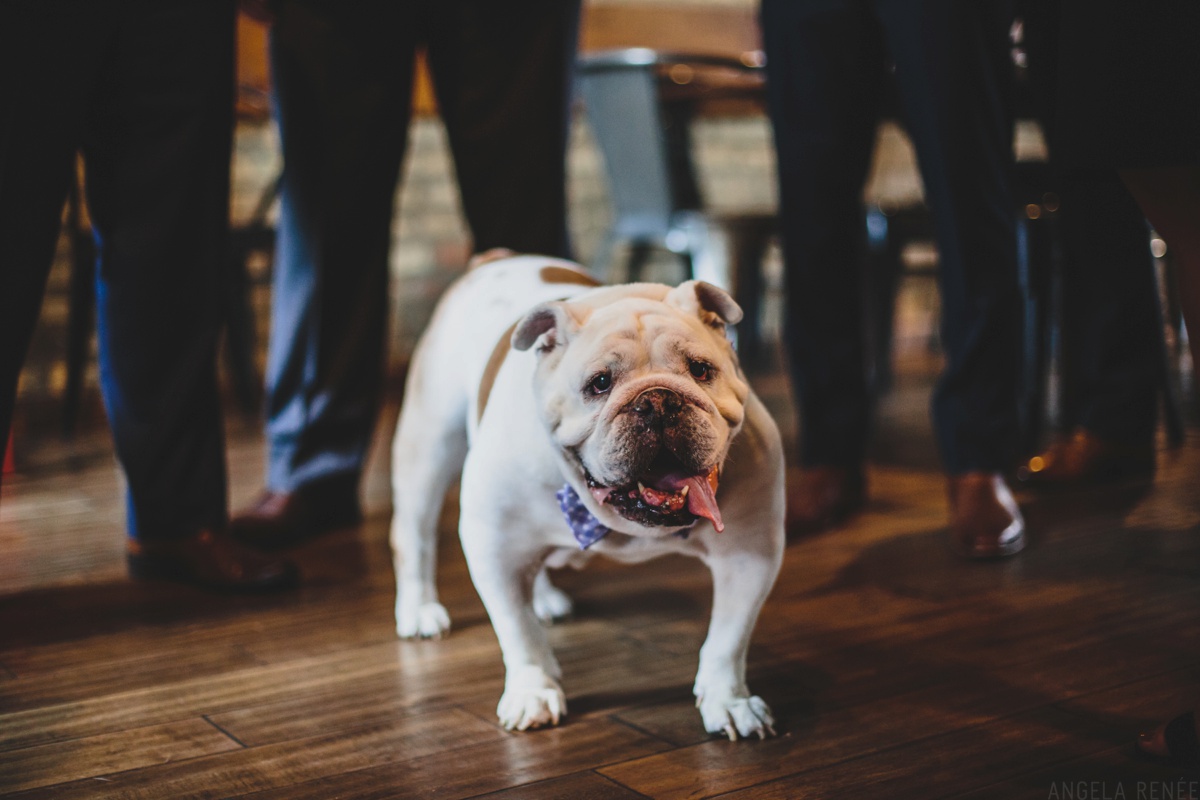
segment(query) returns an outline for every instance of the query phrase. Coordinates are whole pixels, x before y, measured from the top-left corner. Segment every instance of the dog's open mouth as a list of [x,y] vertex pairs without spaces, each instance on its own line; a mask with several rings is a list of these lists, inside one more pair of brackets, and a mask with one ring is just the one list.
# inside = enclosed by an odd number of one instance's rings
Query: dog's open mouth
[[690,475],[678,471],[646,476],[623,486],[613,487],[602,486],[587,474],[588,487],[597,502],[610,505],[625,518],[641,524],[670,527],[690,526],[700,517],[710,520],[715,530],[720,533],[724,528],[715,494],[718,484],[718,467],[714,465],[704,472]]

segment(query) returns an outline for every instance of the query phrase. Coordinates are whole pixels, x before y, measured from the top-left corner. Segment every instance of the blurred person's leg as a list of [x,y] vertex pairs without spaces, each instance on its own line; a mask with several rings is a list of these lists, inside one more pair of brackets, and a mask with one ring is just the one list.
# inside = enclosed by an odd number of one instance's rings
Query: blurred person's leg
[[0,10],[0,453],[5,452],[20,373],[37,320],[61,224],[62,208],[75,173],[76,152],[80,144],[87,100],[98,76],[93,64],[110,42],[115,25],[105,12],[70,5],[69,15],[64,3],[5,4]]
[[[1070,168],[1093,172],[1117,170],[1153,227],[1162,235],[1179,266],[1180,299],[1189,327],[1194,330],[1200,314],[1200,223],[1200,51],[1193,46],[1200,31],[1200,5],[1187,3],[1114,4],[1102,14],[1093,13],[1092,4],[1079,0],[1060,0],[1062,8],[1057,104],[1059,137],[1065,145],[1062,152]],[[1190,338],[1194,358],[1197,351],[1197,337]]]
[[1024,545],[1024,525],[1001,474],[1012,466],[1018,430],[1017,395],[1020,313],[1016,264],[1015,215],[1007,181],[1012,157],[1011,60],[1008,36],[1012,4],[999,0],[962,3],[955,0],[875,0],[895,64],[906,122],[913,139],[927,198],[933,213],[939,257],[938,275],[942,301],[942,339],[947,361],[933,398],[934,427],[949,480],[952,542],[965,554],[980,557],[1012,554]]
[[786,285],[785,335],[792,381],[799,408],[801,478],[798,487],[789,493],[790,528],[817,528],[834,523],[862,503],[862,470],[869,428],[869,401],[866,377],[861,264],[864,244],[862,192],[871,156],[885,66],[882,35],[877,21],[865,4],[853,1],[763,0],[762,25],[768,68],[768,106],[775,137],[780,201],[779,213]]
[[266,383],[268,454],[267,490],[283,494],[324,487],[330,493],[331,523],[354,521],[358,515],[357,486],[370,443],[380,402],[386,345],[389,262],[395,190],[406,145],[418,24],[414,4],[343,4],[282,0],[270,41],[277,119],[282,143],[284,167],[273,284],[272,315]]
[[1008,51],[1006,2],[959,3],[954,0],[876,0],[895,61],[906,123],[916,148],[925,191],[935,219],[942,300],[942,339],[948,361],[934,397],[934,421],[947,472],[953,474],[976,470],[999,471],[1010,467],[1017,426],[1017,389],[1020,311],[1015,254],[1015,218],[1007,178],[1011,157],[1012,120],[1007,79],[1011,70]]
[[[1114,174],[1082,175],[1055,169],[1054,182],[1059,198],[1056,224],[1062,249],[1060,278],[1062,355],[1062,381],[1059,427],[1063,434],[1023,466],[1021,476],[1036,484],[1055,484],[1152,470],[1158,402],[1164,383],[1165,356],[1161,308],[1144,214]],[[1058,1],[1025,3],[1022,11],[1029,93],[1049,147],[1052,168],[1060,145],[1056,117],[1061,18]]]
[[566,153],[569,118],[569,102],[579,20],[579,0],[521,0],[499,4],[489,0],[463,0],[438,4],[428,38],[430,63],[441,116],[447,128],[466,218],[472,232],[475,252],[501,246],[518,251],[569,257],[566,206]]
[[1131,442],[1151,440],[1157,422],[1157,399],[1162,383],[1162,317],[1149,240],[1149,229],[1137,204],[1114,176],[1114,182],[1065,183],[1060,193],[1061,205],[1058,215],[1064,253],[1062,277],[1062,321],[1065,403],[1062,413],[1066,424],[1081,426],[1112,441]]
[[[1177,267],[1179,300],[1190,333],[1189,344],[1194,365],[1200,363],[1200,296],[1200,52],[1193,45],[1200,36],[1200,4],[1182,3],[1113,4],[1097,15],[1091,2],[1063,0],[1060,102],[1060,126],[1072,166],[1087,171],[1116,170],[1153,228],[1162,236]],[[1190,711],[1141,734],[1135,748],[1140,755],[1165,765],[1189,768],[1200,766],[1200,718]]]
[[176,538],[203,528],[223,529],[226,517],[226,483],[221,415],[216,379],[216,355],[222,320],[222,283],[226,267],[232,115],[234,5],[231,1],[185,0],[173,4],[126,3],[121,11],[120,44],[108,56],[90,111],[84,147],[87,193],[96,235],[98,254],[97,296],[100,376],[118,455],[129,482],[129,529],[134,538]]
[[[12,262],[5,252],[3,266],[1,296],[37,307],[45,268],[34,259],[49,260],[78,139],[85,154],[87,194],[98,248],[97,292],[101,387],[128,488],[129,566],[136,576],[169,578],[226,590],[262,590],[282,588],[296,579],[293,566],[239,548],[225,533],[225,464],[215,369],[226,258],[232,109],[234,1],[184,0],[170,5],[130,0],[93,9],[88,4],[54,3],[23,9],[24,23],[4,27],[18,34],[17,54],[31,47],[40,67],[16,73],[55,81],[38,87],[56,102],[37,101],[5,85],[4,97],[31,100],[21,111],[39,112],[33,136],[6,107],[0,180],[0,236],[14,245]],[[28,327],[13,330],[22,349],[28,340]],[[24,327],[33,320],[14,315]]]

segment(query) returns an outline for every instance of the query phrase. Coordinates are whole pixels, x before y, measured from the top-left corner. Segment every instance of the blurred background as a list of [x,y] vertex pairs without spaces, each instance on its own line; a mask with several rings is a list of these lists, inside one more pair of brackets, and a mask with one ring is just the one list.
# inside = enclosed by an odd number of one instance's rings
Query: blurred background
[[[111,452],[97,385],[94,335],[90,317],[72,306],[72,291],[91,256],[86,211],[75,194],[64,213],[64,226],[38,330],[21,380],[9,467],[29,474],[93,459]],[[244,16],[239,19],[239,98],[232,187],[234,254],[248,281],[232,289],[243,296],[247,312],[222,363],[233,423],[257,427],[259,382],[264,364],[270,304],[270,277],[276,183],[281,166],[277,136],[270,112],[265,27]],[[426,324],[437,296],[462,271],[471,251],[445,135],[424,70],[418,72],[414,120],[393,223],[390,371],[398,387],[415,340]],[[616,48],[639,47],[740,58],[752,64],[759,41],[755,0],[588,0],[585,4],[580,45],[581,57]],[[751,89],[744,97],[701,103],[689,119],[690,155],[705,212],[715,215],[772,212],[776,198],[771,132],[758,95]],[[937,372],[936,250],[926,237],[914,236],[902,243],[904,266],[895,296],[892,359],[916,364],[924,376]],[[570,228],[577,260],[592,266],[614,216],[605,164],[581,102],[576,102],[569,155]],[[921,184],[910,143],[899,123],[885,120],[880,126],[872,171],[864,190],[864,208],[923,212]],[[779,325],[781,278],[777,244],[772,241],[764,254],[761,331],[768,352],[762,365],[770,371]],[[1017,123],[1014,145],[1018,161],[1037,164],[1046,154],[1038,124],[1025,118]],[[654,250],[640,275],[648,279],[675,283],[686,276],[682,260],[669,251]],[[1190,386],[1191,369],[1168,296],[1168,343],[1184,390]],[[1028,205],[1030,219],[1054,213],[1053,197]],[[1048,415],[1053,416],[1055,385],[1051,369],[1045,401]],[[913,420],[923,425],[924,409],[917,406]],[[672,73],[668,79],[686,83],[690,77]],[[618,248],[614,262],[620,264],[627,255]]]

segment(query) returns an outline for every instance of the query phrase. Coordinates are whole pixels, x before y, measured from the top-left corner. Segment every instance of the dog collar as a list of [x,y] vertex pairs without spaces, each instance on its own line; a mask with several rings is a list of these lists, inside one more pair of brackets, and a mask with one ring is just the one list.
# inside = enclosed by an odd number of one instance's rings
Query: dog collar
[[566,484],[556,494],[562,511],[567,523],[579,545],[581,550],[585,550],[610,532],[609,528],[602,524],[586,507],[582,502],[578,494],[570,484]]
[[[559,504],[569,528],[580,546],[580,550],[585,550],[608,534],[611,530],[598,520],[586,507],[573,487],[568,482],[556,494]],[[679,538],[687,539],[691,529],[685,529],[674,534]]]

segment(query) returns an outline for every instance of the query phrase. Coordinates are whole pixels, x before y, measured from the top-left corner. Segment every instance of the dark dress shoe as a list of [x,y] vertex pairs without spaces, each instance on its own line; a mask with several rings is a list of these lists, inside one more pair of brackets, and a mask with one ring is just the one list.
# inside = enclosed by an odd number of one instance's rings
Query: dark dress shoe
[[298,583],[298,571],[292,562],[258,553],[234,541],[226,532],[202,530],[187,538],[159,541],[129,540],[127,546],[127,563],[131,576],[140,579],[159,579],[191,584],[213,589],[234,592],[260,592],[290,588]]
[[309,539],[329,531],[356,525],[363,521],[355,485],[340,483],[336,485],[311,485],[289,493],[266,490],[252,506],[235,515],[230,522],[229,531],[237,540],[254,547],[273,549],[297,545]]
[[952,547],[962,556],[977,559],[997,558],[1013,555],[1025,547],[1025,523],[1013,495],[999,473],[983,472],[971,472],[948,477],[948,494],[950,517],[950,539]]
[[786,527],[789,534],[804,534],[817,532],[837,526],[865,506],[866,498],[866,481],[862,469],[826,466],[800,468],[792,487],[788,490]]
[[1065,487],[1097,483],[1129,477],[1147,477],[1153,474],[1155,467],[1155,452],[1152,440],[1133,443],[1122,443],[1103,438],[1083,428],[1076,428],[1070,436],[1055,441],[1042,453],[1030,459],[1018,469],[1018,478],[1022,483],[1035,487]]

